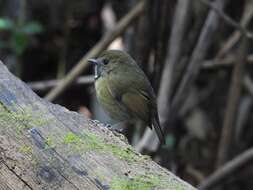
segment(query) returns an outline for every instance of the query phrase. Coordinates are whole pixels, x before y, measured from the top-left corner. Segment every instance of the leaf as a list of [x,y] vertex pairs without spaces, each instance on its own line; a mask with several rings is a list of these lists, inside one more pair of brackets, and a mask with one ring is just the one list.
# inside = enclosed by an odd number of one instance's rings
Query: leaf
[[16,55],[21,55],[24,51],[26,48],[28,44],[29,39],[28,36],[24,33],[17,31],[19,32],[14,32],[11,39],[11,46],[13,50]]
[[3,30],[10,30],[14,28],[14,24],[12,20],[5,18],[0,18],[0,31]]
[[42,25],[36,22],[30,22],[26,24],[21,28],[22,29],[20,30],[26,34],[30,35],[40,33],[44,30],[43,29]]

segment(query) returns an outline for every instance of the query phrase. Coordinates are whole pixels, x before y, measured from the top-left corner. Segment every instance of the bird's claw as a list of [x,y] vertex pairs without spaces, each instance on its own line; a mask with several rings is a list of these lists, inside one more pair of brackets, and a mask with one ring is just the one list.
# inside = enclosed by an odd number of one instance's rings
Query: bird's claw
[[104,126],[113,132],[116,132],[122,134],[123,134],[123,128],[121,128],[113,127],[112,125],[108,124],[107,124]]

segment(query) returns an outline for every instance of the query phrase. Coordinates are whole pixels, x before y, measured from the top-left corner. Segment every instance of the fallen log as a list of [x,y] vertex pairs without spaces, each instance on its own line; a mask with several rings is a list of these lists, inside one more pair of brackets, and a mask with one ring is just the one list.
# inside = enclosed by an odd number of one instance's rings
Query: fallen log
[[72,112],[61,106],[53,104],[39,97],[25,84],[10,73],[4,65],[0,61],[0,190],[21,190],[57,189],[70,190],[74,189],[91,190],[100,189],[104,190],[108,189],[117,190],[138,190],[161,189],[181,190],[185,189],[190,190],[195,188],[188,184],[154,162],[149,157],[141,155],[133,150],[122,135],[117,134],[104,127],[103,123],[88,119],[78,113]]

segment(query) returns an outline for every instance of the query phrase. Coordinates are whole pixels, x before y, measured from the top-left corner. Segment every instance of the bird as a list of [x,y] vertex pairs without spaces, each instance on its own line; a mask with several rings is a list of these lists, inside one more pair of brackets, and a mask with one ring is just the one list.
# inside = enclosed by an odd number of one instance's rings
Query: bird
[[126,52],[119,50],[104,50],[98,57],[87,60],[94,65],[95,75],[95,89],[97,98],[102,107],[112,120],[119,122],[122,122],[130,120],[140,120],[147,126],[155,130],[161,144],[165,144],[165,138],[160,123],[158,113],[155,93],[146,75],[131,56]]

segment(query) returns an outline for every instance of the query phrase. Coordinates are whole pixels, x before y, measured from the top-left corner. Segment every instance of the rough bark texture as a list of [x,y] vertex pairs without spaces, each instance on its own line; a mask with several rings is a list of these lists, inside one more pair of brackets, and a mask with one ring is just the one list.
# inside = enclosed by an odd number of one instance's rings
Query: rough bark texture
[[106,128],[101,123],[87,119],[83,116],[68,110],[63,107],[48,102],[40,98],[34,93],[22,82],[11,74],[1,62],[0,65],[0,189],[10,190],[49,189],[83,189],[87,190],[92,189],[118,189],[122,190],[137,189],[141,189],[145,190],[152,189],[169,189],[173,190],[178,189],[195,189],[148,158],[137,153],[125,142],[125,138],[118,134],[115,134]]

